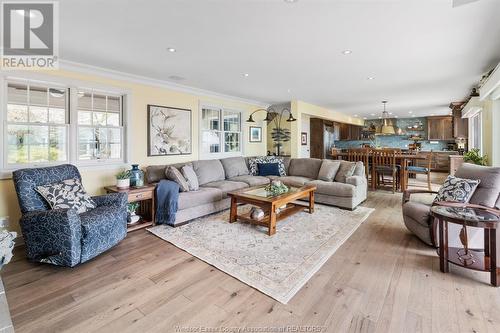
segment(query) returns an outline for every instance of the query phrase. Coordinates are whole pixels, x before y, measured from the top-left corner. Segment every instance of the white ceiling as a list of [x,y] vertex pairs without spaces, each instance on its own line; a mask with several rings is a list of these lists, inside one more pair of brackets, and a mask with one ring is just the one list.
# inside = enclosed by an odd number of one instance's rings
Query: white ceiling
[[[185,78],[174,82],[236,96],[272,103],[298,99],[362,117],[376,118],[381,111],[381,100],[388,99],[388,111],[400,117],[408,117],[411,110],[416,115],[447,114],[449,102],[462,100],[484,73],[500,61],[500,0],[481,0],[452,8],[452,0],[306,0],[290,3],[280,0],[152,0],[148,1],[102,0],[65,0],[60,2],[60,55],[63,59],[168,81],[174,76]],[[176,47],[177,53],[167,52],[168,47]],[[346,49],[353,51],[349,56],[341,53]]]

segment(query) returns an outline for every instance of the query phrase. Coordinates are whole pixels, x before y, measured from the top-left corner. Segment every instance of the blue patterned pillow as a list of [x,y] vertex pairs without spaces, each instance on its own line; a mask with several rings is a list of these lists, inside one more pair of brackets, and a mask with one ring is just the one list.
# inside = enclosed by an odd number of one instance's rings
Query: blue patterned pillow
[[262,157],[257,157],[249,159],[248,163],[249,163],[250,174],[255,176],[259,175],[258,166],[258,164],[273,163],[278,163],[278,167],[280,176],[286,176],[286,173],[284,163],[282,158],[275,156],[264,156]]
[[467,203],[471,198],[480,182],[480,180],[476,180],[466,179],[456,177],[449,175],[442,186],[439,190],[437,195],[434,201],[445,201],[463,203]]
[[76,209],[79,214],[95,208],[97,205],[85,191],[79,179],[74,178],[51,184],[44,185],[36,187],[37,192],[39,192],[49,204],[52,209]]

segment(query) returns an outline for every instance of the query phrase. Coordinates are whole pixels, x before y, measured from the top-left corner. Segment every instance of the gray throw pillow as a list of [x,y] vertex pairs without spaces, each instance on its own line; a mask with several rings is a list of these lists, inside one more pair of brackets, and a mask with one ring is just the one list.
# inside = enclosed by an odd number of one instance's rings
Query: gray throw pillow
[[340,164],[339,169],[336,174],[334,179],[336,182],[340,182],[345,183],[347,178],[352,176],[356,167],[356,162],[340,161]]
[[166,168],[165,173],[166,179],[176,182],[179,186],[180,190],[180,192],[187,192],[190,190],[189,185],[188,183],[184,177],[178,169],[172,166],[170,166]]
[[199,184],[197,176],[191,164],[187,164],[181,168],[181,172],[184,177],[187,181],[189,188],[190,191],[197,191],[199,188]]
[[442,186],[439,190],[437,195],[434,201],[443,201],[464,203],[468,203],[475,191],[480,182],[479,180],[475,180],[460,178],[449,175]]
[[97,207],[96,203],[91,198],[85,191],[79,179],[74,178],[55,183],[39,186],[36,187],[36,191],[41,194],[48,203],[52,209],[75,209],[80,214]]
[[323,160],[318,174],[318,179],[321,180],[331,182],[333,181],[340,167],[340,161]]

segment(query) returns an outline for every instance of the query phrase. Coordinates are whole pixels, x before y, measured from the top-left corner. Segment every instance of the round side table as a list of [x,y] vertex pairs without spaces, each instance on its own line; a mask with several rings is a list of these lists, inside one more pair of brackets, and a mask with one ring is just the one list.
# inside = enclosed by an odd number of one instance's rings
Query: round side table
[[[490,272],[490,284],[496,287],[500,286],[500,268],[497,267],[497,253],[496,230],[499,225],[500,217],[492,212],[487,210],[478,208],[441,206],[437,205],[431,208],[431,215],[437,219],[439,223],[439,245],[438,252],[440,260],[440,270],[445,273],[449,272],[449,263],[465,268],[479,271]],[[484,229],[484,250],[472,250],[468,248],[467,227],[474,227]],[[464,247],[462,248],[448,246],[448,223],[453,223],[462,225],[462,229],[460,233],[460,239]]]

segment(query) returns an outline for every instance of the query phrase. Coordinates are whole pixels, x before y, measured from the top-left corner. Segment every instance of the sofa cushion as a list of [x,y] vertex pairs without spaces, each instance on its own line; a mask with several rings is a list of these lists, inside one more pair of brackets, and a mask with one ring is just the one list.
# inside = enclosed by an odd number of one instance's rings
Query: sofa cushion
[[247,175],[242,175],[244,176],[239,176],[228,179],[228,180],[233,181],[239,182],[243,182],[249,185],[250,187],[255,186],[264,185],[268,185],[270,182],[270,178],[268,177],[257,176]]
[[257,163],[258,173],[259,176],[280,176],[279,165],[279,163]]
[[444,183],[439,190],[437,195],[434,201],[447,201],[464,203],[468,203],[475,191],[480,182],[479,180],[465,179],[449,175],[446,179]]
[[476,189],[469,202],[473,204],[483,205],[483,206],[500,208],[498,200],[500,191],[500,167],[490,167],[480,166],[468,163],[463,163],[456,172],[454,176],[469,179],[476,179],[480,180],[480,184]]
[[231,178],[243,175],[247,175],[249,174],[249,170],[246,163],[244,158],[242,157],[232,157],[228,158],[225,158],[220,160],[221,163],[224,169],[226,178]]
[[346,178],[351,176],[353,175],[356,168],[356,162],[340,161],[340,166],[334,180],[337,182],[345,183],[346,182]]
[[198,178],[196,174],[193,169],[192,164],[188,164],[183,166],[182,165],[181,172],[182,174],[186,180],[188,184],[190,192],[191,191],[195,191],[199,189],[199,185]]
[[171,166],[166,168],[166,172],[165,173],[166,179],[176,182],[179,186],[181,192],[186,192],[190,190],[189,185],[185,178],[177,168]]
[[80,214],[95,208],[97,206],[90,196],[86,192],[79,178],[73,178],[50,184],[37,186],[36,190],[49,204],[52,209],[75,209]]
[[180,170],[186,163],[175,163],[177,164],[165,165],[155,165],[147,166],[146,169],[146,177],[145,179],[147,183],[156,183],[163,179],[165,179],[166,173],[166,169],[170,166],[176,167],[176,168]]
[[225,178],[225,174],[224,169],[220,160],[215,159],[213,160],[201,160],[192,162],[194,170],[198,178],[199,186],[207,183],[226,179]]
[[423,226],[428,226],[431,224],[430,205],[426,204],[416,201],[409,201],[404,203],[402,209],[404,217],[408,217],[417,222]]
[[285,185],[297,187],[301,187],[308,182],[312,181],[313,179],[311,178],[299,176],[283,176],[285,177],[281,177],[272,179],[273,180],[278,180],[282,181]]
[[205,204],[222,200],[223,194],[221,190],[214,188],[205,187],[201,187],[196,191],[183,192],[179,193],[178,206],[178,210],[181,210],[198,206]]
[[351,197],[355,196],[356,191],[356,187],[354,185],[336,182],[332,182],[319,180],[314,180],[306,183],[306,185],[315,185],[317,188],[316,193],[326,195],[342,197],[347,197],[351,198]]
[[324,159],[322,162],[321,166],[318,173],[318,177],[316,177],[320,180],[333,182],[331,181],[333,181],[340,166],[340,161],[336,160],[330,160]]
[[249,166],[250,174],[255,176],[258,175],[258,168],[257,164],[260,163],[278,163],[279,171],[281,176],[286,176],[285,166],[283,160],[283,158],[275,156],[263,156],[261,157],[257,157],[249,158],[248,161]]
[[228,192],[234,191],[242,188],[246,188],[250,186],[247,183],[234,181],[224,180],[220,181],[216,181],[207,183],[201,186],[206,188],[207,187],[216,188],[222,191],[223,193],[223,197],[225,197]]
[[317,179],[320,168],[322,164],[322,160],[314,158],[293,158],[290,162],[288,175],[293,176],[307,177],[308,178]]
[[363,162],[359,161],[357,161],[355,165],[355,168],[353,172],[353,176],[365,176],[365,167]]

